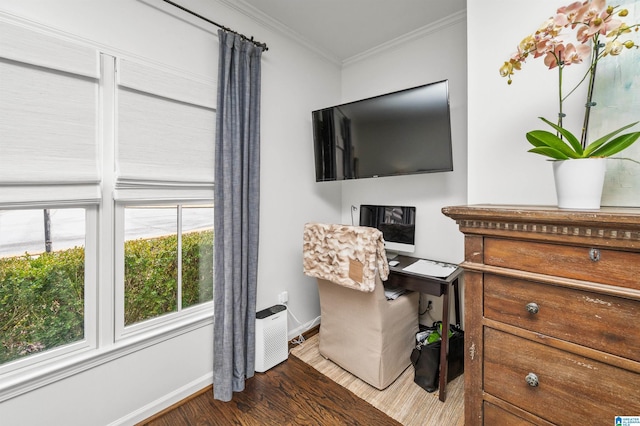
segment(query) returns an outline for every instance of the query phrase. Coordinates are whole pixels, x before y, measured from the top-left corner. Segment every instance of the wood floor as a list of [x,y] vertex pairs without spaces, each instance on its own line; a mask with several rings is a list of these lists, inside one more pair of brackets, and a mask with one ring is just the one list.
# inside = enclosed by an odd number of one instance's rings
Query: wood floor
[[288,360],[264,373],[257,373],[246,382],[245,391],[234,394],[231,402],[214,401],[211,386],[160,414],[155,416],[139,424],[153,426],[206,425],[366,425],[395,426],[401,424],[325,376],[295,356],[289,356]]
[[464,374],[448,383],[446,403],[439,401],[439,391],[429,393],[414,383],[415,369],[410,366],[388,387],[383,390],[379,390],[357,378],[331,361],[323,357],[319,351],[319,336],[312,336],[291,350],[291,356],[295,356],[321,373],[388,415],[405,426],[464,426]]

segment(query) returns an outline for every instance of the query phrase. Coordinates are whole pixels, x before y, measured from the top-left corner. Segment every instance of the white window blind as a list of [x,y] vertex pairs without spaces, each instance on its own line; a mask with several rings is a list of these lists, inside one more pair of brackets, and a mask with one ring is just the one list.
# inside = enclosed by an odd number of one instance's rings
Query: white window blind
[[98,165],[98,96],[100,80],[98,52],[94,49],[0,20],[0,207],[33,203],[98,202],[100,195],[100,171]]
[[119,200],[180,198],[185,199],[213,199],[215,128],[216,81],[200,80],[148,65],[120,59],[117,68],[117,125],[115,198]]

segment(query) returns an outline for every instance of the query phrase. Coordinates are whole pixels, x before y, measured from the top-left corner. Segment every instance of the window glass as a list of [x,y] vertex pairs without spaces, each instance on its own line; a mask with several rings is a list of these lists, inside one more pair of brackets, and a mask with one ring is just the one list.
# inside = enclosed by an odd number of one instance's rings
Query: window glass
[[84,339],[85,248],[86,224],[86,213],[84,208],[0,210],[0,364]]
[[213,206],[184,206],[182,210],[182,307],[184,308],[213,299]]
[[197,205],[155,205],[153,206],[125,206],[124,211],[125,246],[124,251],[124,325],[126,326],[174,312],[204,302],[212,300],[213,286],[213,207]]
[[177,206],[169,206],[165,207],[125,207],[125,247],[124,252],[125,326],[171,312],[177,311],[177,266],[178,262],[177,249]]

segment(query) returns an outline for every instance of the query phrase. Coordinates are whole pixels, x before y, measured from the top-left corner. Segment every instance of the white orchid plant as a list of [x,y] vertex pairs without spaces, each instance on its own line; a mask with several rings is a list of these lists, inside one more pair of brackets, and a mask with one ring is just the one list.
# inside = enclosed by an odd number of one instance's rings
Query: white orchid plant
[[[639,24],[628,25],[618,18],[628,17],[628,10],[606,4],[606,0],[589,0],[582,2],[575,2],[558,9],[555,15],[546,20],[536,32],[525,37],[520,43],[515,54],[500,67],[500,73],[511,85],[514,72],[520,70],[526,59],[543,57],[545,65],[551,70],[558,70],[558,94],[559,110],[557,123],[538,117],[557,131],[534,130],[527,133],[526,138],[533,147],[528,151],[558,160],[599,157],[607,157],[616,154],[632,145],[640,136],[640,132],[633,132],[620,135],[623,131],[636,125],[638,122],[631,123],[587,144],[587,136],[591,109],[595,104],[593,100],[595,77],[598,62],[606,57],[619,55],[626,49],[639,48],[632,39],[623,39],[633,31],[638,32]],[[580,140],[563,126],[563,103],[583,82],[588,82],[583,125]],[[589,59],[589,66],[583,78],[566,95],[563,91],[563,73],[565,68],[573,64],[581,63]],[[573,30],[576,43],[566,42],[566,30]]]

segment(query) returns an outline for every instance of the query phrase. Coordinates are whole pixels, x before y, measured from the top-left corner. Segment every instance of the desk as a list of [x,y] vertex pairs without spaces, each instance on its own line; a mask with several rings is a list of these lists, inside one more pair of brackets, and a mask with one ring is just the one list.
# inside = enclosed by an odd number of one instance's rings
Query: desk
[[[395,266],[389,266],[390,272],[387,282],[390,286],[399,287],[426,294],[437,296],[442,296],[442,317],[443,330],[449,330],[449,288],[453,284],[455,303],[455,313],[456,323],[460,325],[460,304],[458,280],[463,271],[460,267],[445,278],[441,278],[409,272],[402,269],[415,262],[420,259],[406,256],[397,256],[394,260],[400,262]],[[439,386],[439,398],[443,403],[446,399],[446,392],[448,361],[448,333],[444,332],[442,338],[440,357]]]

